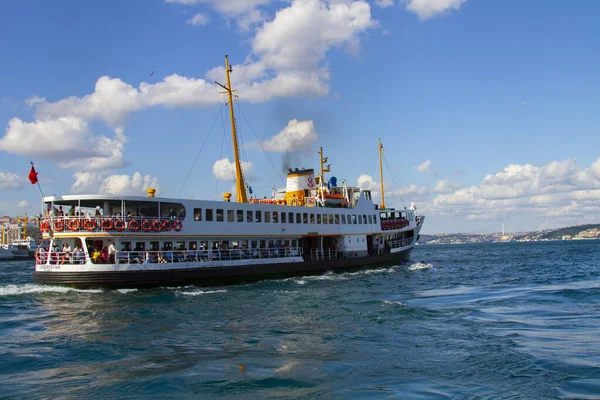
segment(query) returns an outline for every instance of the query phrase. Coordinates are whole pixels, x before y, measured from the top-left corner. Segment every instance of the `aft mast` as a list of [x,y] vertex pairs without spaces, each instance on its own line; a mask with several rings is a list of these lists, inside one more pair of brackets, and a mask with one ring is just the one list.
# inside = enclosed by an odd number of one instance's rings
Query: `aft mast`
[[233,90],[231,89],[230,74],[233,71],[228,62],[228,56],[225,55],[226,76],[227,80],[227,87],[215,81],[215,83],[225,89],[228,96],[229,102],[230,116],[232,128],[232,138],[234,154],[234,158],[236,171],[236,198],[237,202],[244,203],[248,202],[246,191],[246,187],[241,167],[241,161],[240,163],[237,137],[233,103]]
[[383,151],[384,149],[380,138],[378,141],[379,156],[380,170],[381,194],[382,199],[380,208],[385,210],[385,202],[384,189],[384,185],[382,167],[382,157]]

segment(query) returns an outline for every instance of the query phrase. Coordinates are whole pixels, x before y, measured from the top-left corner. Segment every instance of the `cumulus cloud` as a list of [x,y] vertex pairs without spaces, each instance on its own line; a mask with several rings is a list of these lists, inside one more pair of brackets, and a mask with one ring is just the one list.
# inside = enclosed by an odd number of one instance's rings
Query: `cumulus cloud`
[[431,164],[432,164],[431,160],[427,160],[422,163],[413,167],[415,170],[421,173],[424,173],[437,176],[439,174],[438,172],[431,169]]
[[266,151],[279,152],[286,152],[305,151],[311,148],[318,140],[318,135],[316,131],[312,120],[300,121],[293,119],[288,122],[287,126],[276,135],[267,141],[262,142],[262,146]]
[[17,207],[22,208],[27,208],[29,205],[28,201],[24,200],[21,200],[17,205]]
[[[575,160],[554,161],[542,166],[527,164],[512,164],[493,174],[486,175],[478,186],[471,186],[452,191],[442,192],[433,199],[428,210],[434,214],[464,216],[469,220],[500,219],[507,215],[527,215],[540,221],[546,221],[551,217],[554,226],[588,220],[592,216],[600,213],[600,178],[597,169],[600,164],[600,158],[586,168],[578,166]],[[448,189],[452,189],[452,185],[444,184]]]
[[213,10],[226,17],[235,19],[242,30],[247,30],[253,25],[265,19],[266,18],[261,11],[260,7],[268,4],[271,0],[164,0],[168,3],[176,3],[189,6],[192,5],[206,5],[212,8]]
[[[236,179],[235,167],[234,163],[227,158],[222,159],[218,160],[214,163],[212,168],[213,174],[217,179],[221,180],[232,181]],[[252,163],[243,161],[241,163],[243,174],[251,173],[252,169]]]
[[76,172],[72,175],[76,180],[69,190],[73,193],[101,194],[120,195],[145,195],[148,188],[155,188],[158,194],[160,188],[157,178],[149,175],[143,175],[137,171],[132,175],[110,175],[106,173],[98,172]]
[[407,10],[417,15],[420,20],[425,20],[441,14],[453,9],[457,10],[468,0],[409,0],[406,6]]
[[[103,76],[98,79],[92,93],[79,97],[73,96],[52,102],[36,95],[26,101],[35,108],[35,121],[27,122],[17,118],[11,119],[0,142],[0,150],[25,156],[33,156],[57,162],[60,167],[84,171],[98,171],[126,166],[124,151],[127,140],[122,129],[129,114],[151,107],[201,107],[212,106],[224,100],[217,96],[218,89],[212,82],[216,79],[223,81],[224,67],[208,70],[204,78],[191,78],[173,74],[156,83],[141,82],[137,88],[117,78]],[[326,55],[330,49],[343,47],[358,50],[361,35],[377,24],[371,17],[369,4],[363,0],[326,2],[318,0],[294,0],[286,7],[279,10],[271,20],[262,24],[251,41],[251,52],[242,65],[233,65],[232,83],[239,91],[241,100],[252,102],[264,102],[274,98],[323,96],[329,93],[329,71]],[[227,0],[223,1],[195,0],[172,0],[182,4],[209,4],[219,11],[233,15],[247,15],[268,0]],[[104,122],[114,135],[93,132],[91,126],[94,121]],[[273,146],[284,146],[278,140]]]
[[205,14],[201,13],[197,13],[190,19],[186,21],[186,24],[197,26],[206,25],[209,21],[209,19]]
[[394,5],[394,0],[376,0],[375,3],[378,6],[384,8],[390,7]]
[[0,190],[5,191],[3,190],[19,189],[23,187],[25,180],[21,177],[14,173],[8,172],[4,172],[0,171]]

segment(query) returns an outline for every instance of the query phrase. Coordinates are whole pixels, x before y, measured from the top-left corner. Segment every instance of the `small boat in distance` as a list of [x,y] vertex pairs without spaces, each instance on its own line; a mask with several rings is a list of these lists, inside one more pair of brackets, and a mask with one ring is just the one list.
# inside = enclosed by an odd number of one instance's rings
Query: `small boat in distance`
[[[327,270],[338,271],[343,269],[405,261],[416,244],[425,217],[415,215],[415,208],[396,210],[385,206],[383,176],[381,176],[382,204],[375,204],[370,190],[348,185],[343,180],[339,186],[336,177],[324,178],[330,167],[320,148],[320,169],[316,175],[314,169],[288,169],[285,193],[274,194],[270,199],[249,199],[239,156],[228,59],[225,55],[227,85],[220,85],[229,96],[236,179],[236,202],[231,201],[232,193],[224,193],[224,201],[157,198],[154,189],[148,189],[148,196],[69,195],[44,197],[45,216],[40,224],[45,243],[37,250],[34,278],[38,283],[66,285],[76,287],[100,287],[123,288],[170,285],[210,285],[317,273]],[[382,144],[379,140],[380,175],[382,175]]]

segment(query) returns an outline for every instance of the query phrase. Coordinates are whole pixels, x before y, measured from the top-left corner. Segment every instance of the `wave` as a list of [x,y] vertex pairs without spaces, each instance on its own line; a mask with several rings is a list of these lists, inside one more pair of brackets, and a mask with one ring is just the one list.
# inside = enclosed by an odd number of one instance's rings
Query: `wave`
[[103,293],[103,289],[77,289],[68,287],[43,285],[27,284],[22,285],[9,285],[0,287],[0,296],[14,296],[30,294],[47,293],[66,293],[70,292],[83,293]]
[[205,290],[185,291],[177,291],[176,294],[179,295],[179,294],[189,296],[197,296],[206,294],[221,293],[225,293],[228,291],[224,289],[219,289],[221,290]]
[[412,271],[424,269],[428,269],[434,267],[433,264],[427,263],[418,262],[413,264],[408,267],[408,270]]
[[114,290],[119,293],[124,294],[135,292],[139,291],[137,290],[139,289],[132,288],[130,289],[120,289]]

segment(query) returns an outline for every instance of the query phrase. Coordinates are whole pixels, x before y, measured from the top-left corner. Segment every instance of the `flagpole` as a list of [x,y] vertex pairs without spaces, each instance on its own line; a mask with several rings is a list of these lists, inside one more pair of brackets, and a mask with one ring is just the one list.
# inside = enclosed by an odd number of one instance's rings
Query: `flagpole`
[[[41,199],[41,213],[42,219],[44,216],[44,197],[39,181],[37,172],[35,176],[35,177],[38,188],[40,193]],[[29,161],[33,169],[34,167],[34,165],[32,161]]]

